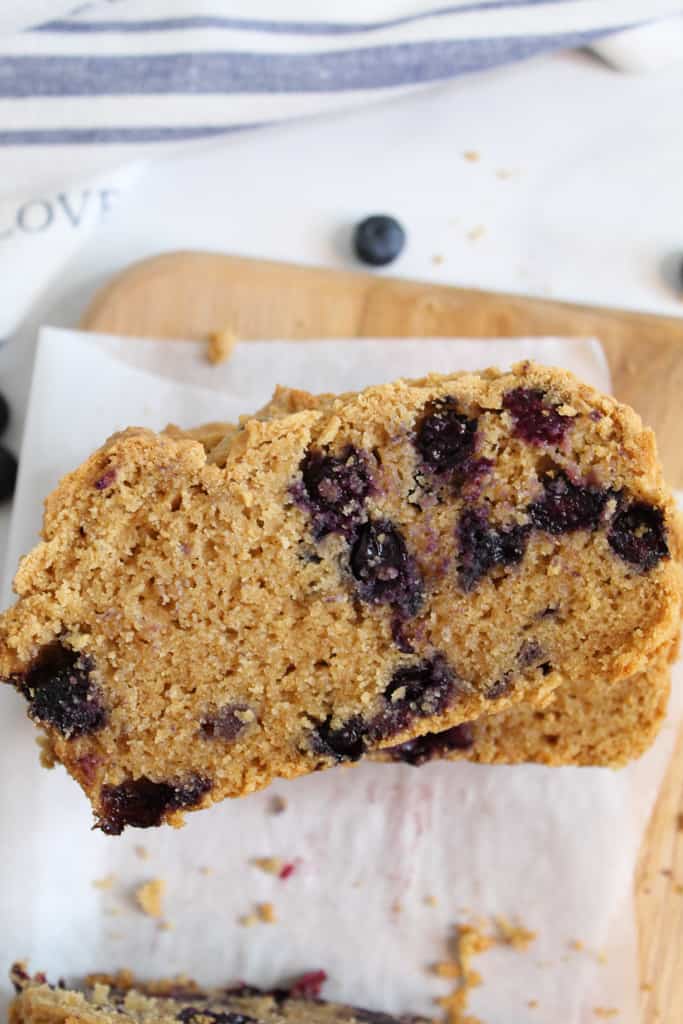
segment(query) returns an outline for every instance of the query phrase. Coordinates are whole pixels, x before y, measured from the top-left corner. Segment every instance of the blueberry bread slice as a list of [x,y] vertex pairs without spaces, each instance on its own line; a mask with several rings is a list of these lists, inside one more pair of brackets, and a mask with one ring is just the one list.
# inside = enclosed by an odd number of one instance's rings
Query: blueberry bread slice
[[501,711],[519,702],[542,705],[556,686],[592,678],[615,683],[644,669],[653,653],[677,635],[681,600],[680,556],[671,495],[662,480],[652,435],[633,412],[562,372],[524,363],[505,374],[495,371],[395,382],[300,409],[246,419],[224,444],[134,429],[116,435],[62,482],[46,502],[42,543],[24,558],[15,579],[18,602],[0,617],[0,674],[25,695],[29,715],[47,733],[46,759],[63,763],[90,797],[99,827],[109,834],[181,820],[183,811],[259,789],[276,777],[294,777]]
[[547,706],[540,708],[521,704],[438,733],[430,733],[368,755],[375,760],[391,763],[401,762],[417,766],[436,760],[468,760],[484,764],[505,764],[536,763],[554,766],[602,766],[619,768],[639,757],[651,746],[665,719],[671,686],[670,653],[656,654],[648,669],[619,682],[608,684],[595,680],[566,684],[555,689]]
[[210,991],[201,989],[193,982],[183,978],[144,985],[135,981],[129,972],[122,971],[115,975],[93,975],[79,990],[49,985],[42,973],[30,978],[23,963],[12,967],[11,976],[17,994],[9,1010],[9,1024],[159,1024],[429,1024],[426,1019],[408,1015],[395,1016],[322,1000],[317,996],[325,972],[310,972],[287,987],[269,992],[246,986]]

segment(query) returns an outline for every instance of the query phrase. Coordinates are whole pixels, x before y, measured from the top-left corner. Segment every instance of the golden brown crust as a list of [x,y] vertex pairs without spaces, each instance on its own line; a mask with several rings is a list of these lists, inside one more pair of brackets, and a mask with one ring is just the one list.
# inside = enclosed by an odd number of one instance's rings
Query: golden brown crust
[[[20,600],[0,618],[0,673],[22,686],[49,735],[53,755],[79,780],[106,828],[113,799],[134,799],[116,788],[142,778],[163,789],[161,820],[179,823],[183,809],[252,791],[279,777],[298,775],[367,749],[388,746],[525,702],[541,706],[555,687],[591,678],[614,684],[645,669],[651,656],[678,632],[681,598],[680,551],[671,496],[661,478],[653,438],[634,413],[562,372],[522,363],[510,373],[463,374],[388,385],[311,404],[307,395],[280,392],[271,408],[235,429],[219,460],[195,439],[131,428],[114,437],[62,482],[47,501],[42,543],[23,559],[14,582]],[[620,501],[647,503],[661,514],[670,554],[642,571],[614,553],[604,525],[557,534],[533,526],[528,509],[543,496],[543,474],[581,482],[604,495],[604,516],[616,516]],[[487,472],[463,483],[428,478],[415,449],[415,430],[429,411],[448,399],[476,429],[477,453]],[[345,464],[358,458],[371,480],[351,529],[321,527],[300,469],[307,452]],[[35,665],[54,642],[83,656],[63,677],[88,688],[87,729],[57,726],[65,708],[36,711]],[[462,583],[461,519],[473,506],[487,513],[485,531],[521,538],[519,557],[489,562],[471,586]],[[517,387],[542,392],[545,413],[560,416],[566,435],[561,443],[535,444],[520,436],[503,399]],[[396,563],[355,565],[358,537],[371,525],[378,545],[405,545]],[[417,704],[399,673],[419,669],[431,695]],[[402,596],[385,598],[394,578]]]

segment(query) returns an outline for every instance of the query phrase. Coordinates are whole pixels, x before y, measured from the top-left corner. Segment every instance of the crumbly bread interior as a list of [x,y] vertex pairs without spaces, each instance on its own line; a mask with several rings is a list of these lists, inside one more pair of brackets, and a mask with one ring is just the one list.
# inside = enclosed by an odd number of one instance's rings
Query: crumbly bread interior
[[283,1024],[406,1024],[428,1024],[423,1018],[406,1015],[398,1017],[320,1000],[313,995],[316,989],[316,972],[304,976],[288,988],[269,993],[245,986],[234,989],[205,991],[188,979],[182,978],[145,985],[134,979],[130,972],[124,971],[112,976],[95,974],[80,991],[50,986],[38,975],[36,980],[28,978],[23,964],[16,964],[11,972],[17,995],[10,1007],[8,1024],[147,1024]]

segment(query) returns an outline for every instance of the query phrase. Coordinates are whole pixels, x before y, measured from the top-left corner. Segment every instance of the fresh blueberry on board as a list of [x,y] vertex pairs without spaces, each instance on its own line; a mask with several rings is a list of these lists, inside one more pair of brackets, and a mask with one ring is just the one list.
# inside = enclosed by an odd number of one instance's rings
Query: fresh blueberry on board
[[0,434],[4,433],[8,426],[10,418],[10,410],[9,405],[4,395],[0,392]]
[[383,266],[392,262],[399,256],[404,247],[405,241],[405,231],[399,222],[394,218],[388,215],[373,215],[366,218],[357,225],[354,232],[353,243],[356,255],[363,262],[373,266]]
[[6,500],[12,497],[15,487],[17,472],[17,461],[14,455],[7,449],[0,444],[0,501]]

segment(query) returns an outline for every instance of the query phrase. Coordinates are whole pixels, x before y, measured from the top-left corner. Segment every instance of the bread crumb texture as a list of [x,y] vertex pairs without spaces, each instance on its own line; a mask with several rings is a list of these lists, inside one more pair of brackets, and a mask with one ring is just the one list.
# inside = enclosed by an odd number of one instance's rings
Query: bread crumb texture
[[163,917],[163,900],[166,890],[166,882],[162,879],[156,878],[148,881],[136,889],[135,896],[136,901],[141,910],[150,917],[159,918]]

